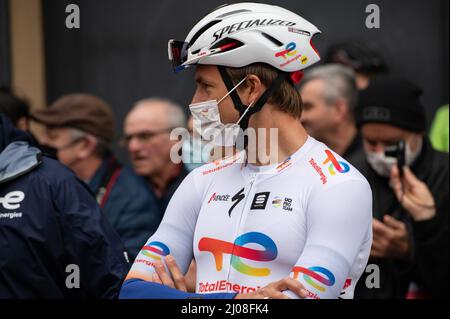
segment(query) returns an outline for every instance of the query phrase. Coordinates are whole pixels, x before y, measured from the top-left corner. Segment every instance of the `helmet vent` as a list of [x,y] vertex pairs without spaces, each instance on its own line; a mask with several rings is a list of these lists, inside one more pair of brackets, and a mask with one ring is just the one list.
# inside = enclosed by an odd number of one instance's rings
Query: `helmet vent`
[[265,32],[261,32],[262,36],[263,36],[274,44],[278,47],[284,46],[283,45],[283,43],[266,33]]
[[235,49],[244,45],[243,43],[237,40],[229,38],[226,38],[221,40],[212,46],[210,49],[222,48],[221,53],[234,49]]
[[220,21],[222,20],[213,20],[201,28],[192,38],[189,43],[190,46],[192,46],[199,37],[207,30],[218,23],[222,22]]
[[226,13],[216,17],[217,18],[222,18],[237,14],[242,13],[248,12],[252,12],[251,10],[243,9],[239,10],[237,10],[229,12]]

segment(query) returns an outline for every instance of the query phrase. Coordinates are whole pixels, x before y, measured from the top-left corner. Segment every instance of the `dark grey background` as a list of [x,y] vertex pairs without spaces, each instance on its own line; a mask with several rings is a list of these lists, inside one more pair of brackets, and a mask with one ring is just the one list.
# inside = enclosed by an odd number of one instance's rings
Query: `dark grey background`
[[11,80],[11,58],[10,45],[11,47],[10,38],[10,26],[9,13],[9,4],[8,0],[0,0],[0,87],[6,87],[10,86]]
[[[112,105],[117,116],[117,134],[120,135],[123,119],[134,102],[144,97],[155,96],[169,97],[187,108],[193,93],[192,70],[175,76],[167,59],[167,42],[169,38],[183,39],[192,26],[203,16],[217,6],[223,4],[223,0],[165,1],[136,0],[43,0],[46,59],[47,93],[48,103],[69,92],[89,92],[101,96]],[[284,1],[260,1],[280,5],[301,15],[320,28],[323,33],[314,42],[322,55],[331,43],[344,40],[361,40],[379,49],[392,68],[392,72],[412,80],[424,89],[423,102],[427,109],[429,121],[438,106],[448,102],[449,16],[448,0],[368,0],[288,0]],[[70,3],[79,4],[81,12],[81,29],[70,29],[65,28],[65,6]],[[381,12],[381,29],[367,29],[365,25],[365,7],[372,3],[379,5]],[[118,152],[123,159],[124,153]]]

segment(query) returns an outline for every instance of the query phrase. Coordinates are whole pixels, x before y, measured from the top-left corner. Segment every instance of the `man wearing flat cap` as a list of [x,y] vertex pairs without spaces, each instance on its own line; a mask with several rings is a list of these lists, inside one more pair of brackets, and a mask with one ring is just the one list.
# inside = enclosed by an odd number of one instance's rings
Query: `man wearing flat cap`
[[355,298],[417,298],[421,297],[448,298],[449,292],[449,156],[434,150],[426,134],[426,116],[424,108],[420,102],[421,89],[410,82],[400,78],[381,76],[373,79],[365,90],[361,91],[355,117],[363,138],[364,154],[353,163],[368,180],[371,185],[373,194],[373,243],[369,263],[377,266],[380,272],[375,274],[374,267],[362,276],[355,291]]
[[98,203],[121,238],[132,261],[150,235],[154,232],[152,219],[157,218],[154,213],[156,209],[149,198],[151,195],[146,188],[145,181],[134,173],[130,167],[121,165],[116,159],[111,149],[111,145],[114,139],[114,117],[110,106],[103,100],[93,95],[77,93],[63,96],[53,103],[49,108],[32,112],[31,116],[35,120],[45,125],[46,131],[40,142],[55,149],[59,161],[73,170],[78,177],[89,185],[96,197]]

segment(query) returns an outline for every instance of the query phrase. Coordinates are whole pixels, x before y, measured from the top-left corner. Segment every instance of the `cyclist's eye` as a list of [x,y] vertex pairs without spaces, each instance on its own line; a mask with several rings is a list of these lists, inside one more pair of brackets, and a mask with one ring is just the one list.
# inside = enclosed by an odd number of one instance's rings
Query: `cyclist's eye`
[[204,91],[209,92],[212,87],[211,85],[204,82],[199,82],[201,83],[198,83],[199,88]]

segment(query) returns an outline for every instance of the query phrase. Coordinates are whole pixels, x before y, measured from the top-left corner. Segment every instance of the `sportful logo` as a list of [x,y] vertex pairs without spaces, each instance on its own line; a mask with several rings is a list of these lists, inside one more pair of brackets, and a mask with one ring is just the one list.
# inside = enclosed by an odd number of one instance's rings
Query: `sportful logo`
[[146,245],[142,248],[141,253],[146,256],[157,260],[161,260],[161,256],[165,256],[171,253],[168,247],[164,244],[160,242],[154,241]]
[[294,274],[293,278],[298,280],[298,276],[301,272],[303,274],[303,278],[307,283],[321,292],[326,291],[326,288],[318,284],[317,282],[329,287],[333,286],[335,283],[335,278],[333,274],[327,269],[322,267],[317,266],[306,268],[300,266],[296,266],[291,270]]
[[[207,251],[212,253],[214,257],[217,271],[221,271],[223,264],[223,254],[231,254],[231,266],[241,273],[251,276],[261,277],[270,275],[271,272],[269,268],[256,268],[245,264],[240,258],[243,258],[255,261],[266,262],[274,260],[277,256],[277,247],[273,240],[265,234],[256,232],[250,232],[240,236],[232,243],[212,238],[205,237],[200,239],[198,246],[200,251]],[[254,243],[263,246],[266,250],[259,250],[243,247],[245,245],[250,243]]]
[[286,45],[285,50],[276,53],[274,57],[280,57],[284,58],[282,59],[287,61],[279,66],[283,66],[282,67],[287,65],[297,60],[300,60],[302,64],[306,64],[308,60],[306,56],[302,56],[301,54],[298,54],[298,50],[295,50],[297,46],[295,42],[290,42],[290,43]]
[[264,210],[266,207],[267,202],[270,195],[270,192],[263,192],[259,193],[256,193],[255,195],[250,209],[253,210]]
[[333,154],[332,154],[330,150],[326,150],[325,153],[327,154],[327,158],[326,159],[323,163],[325,165],[330,162],[331,162],[328,168],[329,171],[331,175],[336,175],[336,171],[335,170],[340,173],[346,173],[350,171],[350,167],[347,163],[340,161],[339,162]]

